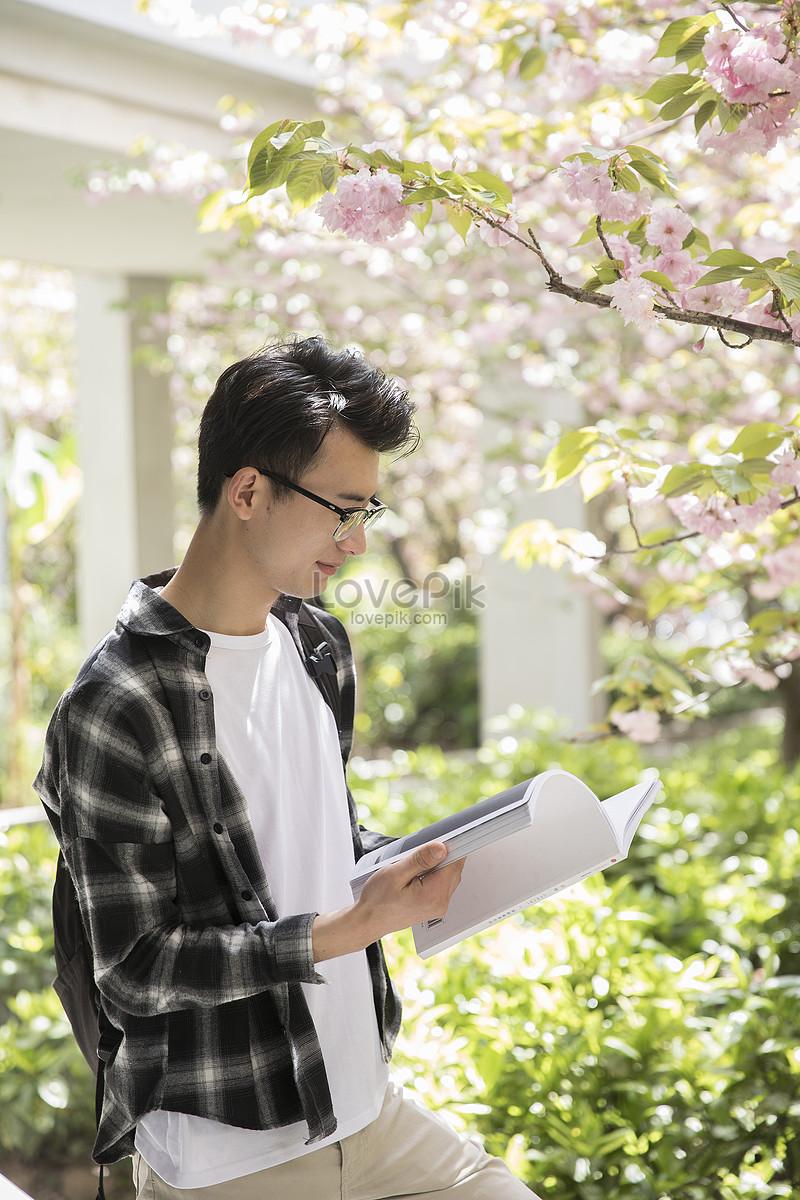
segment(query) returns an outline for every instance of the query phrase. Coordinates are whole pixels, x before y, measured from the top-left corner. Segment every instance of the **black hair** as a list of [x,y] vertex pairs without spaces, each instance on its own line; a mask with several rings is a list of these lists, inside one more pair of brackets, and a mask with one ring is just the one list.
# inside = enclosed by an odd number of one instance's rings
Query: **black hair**
[[[405,450],[409,454],[419,443],[419,434],[413,422],[414,407],[406,391],[360,353],[352,350],[333,350],[320,336],[276,343],[228,367],[219,378],[203,412],[199,429],[197,493],[200,514],[208,514],[216,507],[224,481],[242,467],[250,465],[275,472],[293,483],[311,466],[331,428],[340,426],[376,452]],[[273,483],[278,493],[286,490]]]

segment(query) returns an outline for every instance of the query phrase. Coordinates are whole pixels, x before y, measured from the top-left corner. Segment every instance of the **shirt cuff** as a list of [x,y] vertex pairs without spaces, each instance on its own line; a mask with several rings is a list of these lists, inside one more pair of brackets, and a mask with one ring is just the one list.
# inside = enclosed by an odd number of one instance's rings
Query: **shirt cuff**
[[312,934],[312,925],[317,913],[306,913],[279,918],[273,927],[273,948],[277,978],[284,982],[324,983],[326,979],[317,972],[313,957]]

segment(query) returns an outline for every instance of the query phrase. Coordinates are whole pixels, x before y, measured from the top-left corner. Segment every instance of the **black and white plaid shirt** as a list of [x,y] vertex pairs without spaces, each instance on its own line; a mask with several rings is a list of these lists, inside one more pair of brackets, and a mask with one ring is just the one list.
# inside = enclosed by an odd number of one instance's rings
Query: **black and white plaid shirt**
[[[94,956],[95,974],[107,1015],[121,1039],[106,1067],[105,1092],[94,1157],[105,1164],[132,1153],[135,1125],[146,1112],[161,1109],[193,1114],[244,1128],[265,1129],[306,1121],[310,1143],[332,1134],[337,1127],[321,1050],[300,984],[325,983],[314,967],[311,942],[312,913],[279,915],[255,844],[246,801],[216,746],[212,695],[204,670],[210,640],[154,591],[171,577],[169,572],[133,584],[114,631],[96,648],[57,707],[48,730],[42,768],[34,785],[47,809],[75,884]],[[305,659],[297,621],[311,613],[334,656],[341,702],[340,741],[344,762],[351,747],[355,680],[349,643],[342,625],[330,615],[283,596],[271,610],[287,627]],[[367,949],[382,1048],[388,1061],[400,1024],[400,1001],[389,979],[379,943]],[[348,790],[355,857],[390,839],[362,830]]]

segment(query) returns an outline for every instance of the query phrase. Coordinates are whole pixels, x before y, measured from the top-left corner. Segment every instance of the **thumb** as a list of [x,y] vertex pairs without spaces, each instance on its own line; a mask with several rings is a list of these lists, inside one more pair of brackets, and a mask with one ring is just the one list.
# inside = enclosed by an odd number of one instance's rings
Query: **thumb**
[[431,870],[445,859],[447,852],[446,846],[440,842],[436,842],[426,844],[417,850],[414,856],[415,866],[419,871]]

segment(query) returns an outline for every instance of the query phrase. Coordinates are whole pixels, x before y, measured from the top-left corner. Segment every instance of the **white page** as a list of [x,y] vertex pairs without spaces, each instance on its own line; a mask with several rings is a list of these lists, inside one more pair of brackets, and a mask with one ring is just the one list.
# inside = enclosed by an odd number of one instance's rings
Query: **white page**
[[466,859],[461,879],[443,921],[414,926],[415,944],[424,958],[426,946],[445,941],[452,944],[520,908],[523,904],[556,892],[599,869],[621,856],[612,829],[593,792],[581,781],[568,773],[556,770],[540,775],[529,803],[533,806],[532,826],[499,842],[476,851]]
[[601,808],[608,820],[623,855],[627,855],[634,835],[645,813],[660,793],[663,787],[658,779],[649,779],[623,791],[601,802]]

